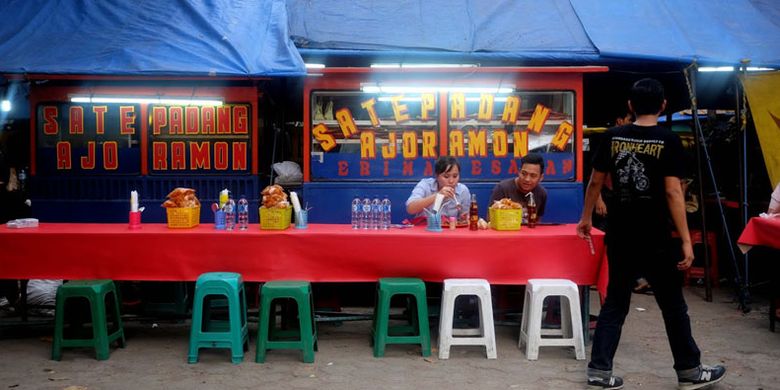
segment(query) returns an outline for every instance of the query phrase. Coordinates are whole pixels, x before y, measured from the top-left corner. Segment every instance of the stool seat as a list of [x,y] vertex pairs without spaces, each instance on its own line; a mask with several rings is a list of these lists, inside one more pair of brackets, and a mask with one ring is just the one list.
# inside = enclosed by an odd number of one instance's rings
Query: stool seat
[[[315,353],[317,346],[316,324],[314,319],[313,302],[311,283],[306,281],[271,281],[266,283],[261,287],[260,296],[261,301],[255,362],[264,363],[267,351],[273,349],[297,349],[302,351],[304,363],[313,363],[315,359]],[[298,309],[297,315],[298,328],[297,332],[276,331],[276,319],[275,300],[286,298],[294,300]],[[285,339],[292,332],[295,339]]]
[[[246,303],[244,286],[241,274],[228,272],[213,272],[200,275],[196,282],[193,303],[193,310],[188,358],[188,363],[193,364],[198,362],[199,348],[231,348],[231,361],[236,365],[243,360],[244,350],[248,348],[248,334],[246,314]],[[227,302],[228,318],[227,324],[223,324],[211,318],[211,311],[217,304],[216,299],[223,307]]]
[[[118,341],[121,348],[125,348],[125,340],[118,298],[115,285],[112,280],[77,280],[64,283],[58,288],[56,298],[55,325],[55,332],[52,345],[52,360],[60,360],[62,349],[68,347],[93,347],[96,352],[96,360],[107,360],[110,354],[109,347],[114,341]],[[92,338],[64,338],[66,301],[73,298],[84,298],[88,300],[91,314]],[[113,331],[109,329],[107,318],[107,312],[111,314],[114,320],[112,324]]]
[[[439,326],[439,359],[448,359],[451,345],[481,345],[485,346],[488,359],[496,359],[497,357],[490,285],[486,279],[445,279],[442,293],[440,321]],[[477,296],[480,323],[479,328],[469,329],[454,329],[453,324],[455,301],[461,295]]]
[[[420,279],[414,278],[381,278],[378,283],[377,301],[375,307],[372,328],[372,339],[375,358],[384,356],[386,344],[420,344],[423,357],[430,356],[430,335],[426,291],[424,282]],[[409,325],[403,326],[389,326],[391,298],[395,295],[409,295],[410,299],[407,307],[409,315]]]
[[[571,281],[563,279],[530,279],[527,283],[518,346],[522,349],[522,343],[526,343],[526,356],[528,360],[538,360],[539,346],[574,346],[577,361],[585,359],[585,349],[579,299],[579,291],[577,285]],[[561,308],[561,329],[545,330],[544,335],[555,336],[562,336],[558,338],[543,338],[543,333],[541,328],[543,305],[544,299],[549,296],[559,296],[565,298],[560,300]]]

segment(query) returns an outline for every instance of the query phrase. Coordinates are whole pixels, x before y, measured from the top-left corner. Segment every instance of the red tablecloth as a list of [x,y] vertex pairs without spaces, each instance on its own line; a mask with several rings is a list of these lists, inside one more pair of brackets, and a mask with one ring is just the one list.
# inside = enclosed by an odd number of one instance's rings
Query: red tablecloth
[[75,279],[102,278],[129,280],[192,281],[205,271],[229,271],[241,273],[246,281],[263,281],[275,279],[301,279],[318,282],[374,281],[381,277],[412,276],[432,281],[458,277],[480,277],[496,284],[525,284],[529,278],[567,278],[580,285],[598,284],[603,260],[603,233],[594,230],[595,255],[590,254],[587,243],[576,236],[574,225],[545,226],[513,232],[456,230],[431,233],[421,227],[383,231],[353,231],[349,225],[312,224],[306,230],[263,231],[255,224],[247,231],[216,231],[211,224],[191,229],[168,229],[164,224],[144,224],[141,230],[129,230],[126,224],[69,224],[42,223],[38,228],[14,230],[0,227],[0,247],[3,251],[0,279],[53,278]]
[[743,253],[746,253],[751,247],[756,245],[770,247],[780,249],[780,218],[768,218],[752,217],[738,239],[738,244]]

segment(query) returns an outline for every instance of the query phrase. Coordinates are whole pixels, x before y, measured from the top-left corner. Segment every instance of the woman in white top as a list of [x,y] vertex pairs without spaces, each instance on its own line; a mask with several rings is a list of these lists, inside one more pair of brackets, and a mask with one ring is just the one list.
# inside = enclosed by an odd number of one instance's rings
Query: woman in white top
[[459,183],[460,175],[460,165],[455,157],[443,156],[436,160],[434,168],[436,177],[422,179],[414,188],[406,203],[407,213],[421,215],[424,209],[431,211],[437,194],[441,194],[445,197],[440,210],[441,216],[464,219],[467,214],[470,203],[470,190],[464,185]]

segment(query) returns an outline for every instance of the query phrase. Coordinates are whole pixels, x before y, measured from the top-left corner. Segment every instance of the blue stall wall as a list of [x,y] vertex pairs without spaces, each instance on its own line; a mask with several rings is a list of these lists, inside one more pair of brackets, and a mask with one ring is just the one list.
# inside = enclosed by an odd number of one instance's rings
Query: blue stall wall
[[[392,223],[399,223],[404,219],[413,217],[406,212],[405,203],[411,192],[416,182],[393,182],[371,183],[359,182],[323,183],[312,182],[303,184],[303,197],[302,202],[308,202],[309,207],[314,207],[309,213],[309,223],[350,223],[351,215],[350,207],[352,199],[356,196],[373,198],[375,195],[381,197],[388,196],[392,203]],[[547,223],[576,223],[579,219],[583,205],[583,190],[582,183],[574,182],[554,182],[546,183],[542,182],[548,193],[548,200],[542,222]],[[472,194],[476,194],[479,208],[480,217],[486,218],[488,203],[492,190],[496,183],[492,182],[465,182]]]
[[145,207],[142,216],[142,223],[166,223],[166,210],[161,205],[170,191],[177,187],[194,188],[201,203],[200,223],[213,223],[214,217],[210,205],[218,201],[219,192],[223,189],[228,189],[236,201],[245,194],[250,204],[250,223],[259,223],[259,206],[260,180],[252,175],[229,177],[180,176],[176,177],[143,177],[113,176],[91,177],[32,177],[28,185],[32,216],[44,222],[79,222],[114,223],[128,222],[130,192],[136,190],[139,194],[139,206]]

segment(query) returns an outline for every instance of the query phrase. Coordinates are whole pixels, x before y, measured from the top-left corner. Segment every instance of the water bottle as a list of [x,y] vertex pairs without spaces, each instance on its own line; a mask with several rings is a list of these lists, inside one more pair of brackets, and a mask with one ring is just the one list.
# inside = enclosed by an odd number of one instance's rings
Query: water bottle
[[235,205],[235,201],[230,197],[223,208],[225,214],[226,224],[226,230],[230,231],[235,228],[236,220],[235,209],[236,209]]
[[360,228],[366,230],[370,228],[371,212],[371,200],[368,198],[364,198],[362,202],[362,206],[360,222]]
[[356,195],[352,201],[351,206],[351,224],[353,229],[360,229],[361,206],[361,202],[360,198]]
[[381,202],[377,195],[374,195],[371,204],[371,224],[370,228],[374,230],[378,230],[380,228],[382,215],[383,215],[382,209]]
[[385,195],[381,203],[382,213],[381,225],[381,229],[386,230],[390,229],[391,221],[391,202],[387,195]]
[[237,204],[238,225],[240,230],[248,230],[249,208],[249,204],[247,200],[242,194]]

